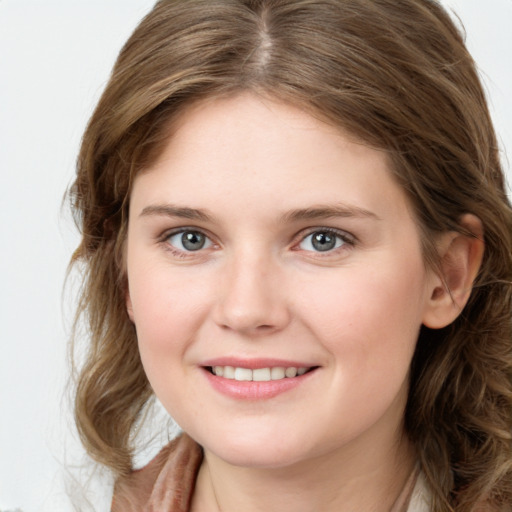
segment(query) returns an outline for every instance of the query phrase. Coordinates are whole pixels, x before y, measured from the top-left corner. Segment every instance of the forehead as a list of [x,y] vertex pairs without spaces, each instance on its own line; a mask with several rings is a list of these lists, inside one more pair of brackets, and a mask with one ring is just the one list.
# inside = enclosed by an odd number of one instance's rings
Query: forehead
[[166,144],[157,161],[135,179],[131,202],[158,203],[171,202],[192,207],[220,207],[219,200],[245,212],[251,202],[265,201],[275,209],[287,210],[325,203],[334,204],[338,203],[349,204],[368,211],[408,207],[404,194],[392,175],[388,157],[385,152],[369,147],[343,131],[321,121],[300,109],[284,103],[250,94],[242,94],[234,97],[212,99],[196,103],[181,113],[171,126]]

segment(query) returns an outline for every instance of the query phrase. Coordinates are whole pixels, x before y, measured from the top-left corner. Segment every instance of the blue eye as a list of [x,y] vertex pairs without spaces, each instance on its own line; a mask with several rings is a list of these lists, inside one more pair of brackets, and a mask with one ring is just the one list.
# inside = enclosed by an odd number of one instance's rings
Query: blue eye
[[326,230],[319,230],[311,233],[303,239],[299,245],[300,249],[309,251],[320,252],[326,252],[340,247],[346,243],[342,236],[332,231]]
[[212,244],[211,240],[201,232],[192,230],[185,230],[183,231],[177,232],[168,236],[167,241],[173,247],[181,251],[188,252],[198,251],[210,247]]

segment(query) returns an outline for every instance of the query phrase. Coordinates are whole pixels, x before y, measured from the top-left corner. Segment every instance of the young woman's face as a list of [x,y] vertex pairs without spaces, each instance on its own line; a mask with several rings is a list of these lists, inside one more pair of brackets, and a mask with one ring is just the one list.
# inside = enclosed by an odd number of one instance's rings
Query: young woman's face
[[238,466],[282,467],[334,452],[371,453],[371,449],[389,450],[400,433],[407,394],[409,368],[419,330],[433,290],[422,259],[418,230],[404,193],[392,178],[385,154],[358,143],[296,108],[243,94],[234,98],[204,102],[185,113],[156,164],[136,178],[131,198],[126,258],[129,287],[127,306],[136,327],[143,366],[157,396],[177,422],[210,453]]

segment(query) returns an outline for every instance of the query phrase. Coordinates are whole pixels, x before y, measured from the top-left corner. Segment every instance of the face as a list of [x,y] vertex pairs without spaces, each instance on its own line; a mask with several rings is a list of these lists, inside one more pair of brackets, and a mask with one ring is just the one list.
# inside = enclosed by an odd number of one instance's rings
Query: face
[[400,431],[407,394],[409,366],[432,290],[422,257],[418,229],[403,191],[392,177],[385,154],[362,144],[293,107],[248,95],[204,102],[183,114],[158,161],[135,179],[131,197],[126,257],[129,292],[126,305],[136,327],[142,362],[156,395],[176,421],[209,452],[236,466],[283,467],[334,452],[369,450],[394,440]]

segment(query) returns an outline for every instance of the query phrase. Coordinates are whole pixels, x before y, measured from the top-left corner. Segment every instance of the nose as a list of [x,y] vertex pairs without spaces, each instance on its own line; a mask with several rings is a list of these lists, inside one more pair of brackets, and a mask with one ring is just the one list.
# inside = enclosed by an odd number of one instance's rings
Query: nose
[[249,336],[256,336],[273,333],[283,329],[290,322],[290,313],[286,297],[286,291],[281,272],[277,263],[272,263],[269,258],[263,258],[250,255],[245,257],[239,257],[226,264],[227,268],[222,274],[218,298],[214,310],[214,321],[222,328],[237,332]]

